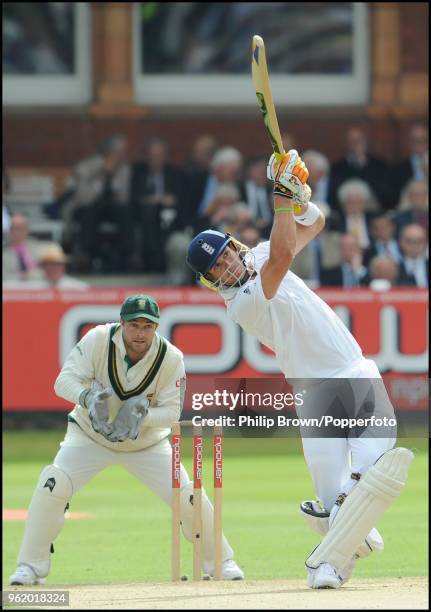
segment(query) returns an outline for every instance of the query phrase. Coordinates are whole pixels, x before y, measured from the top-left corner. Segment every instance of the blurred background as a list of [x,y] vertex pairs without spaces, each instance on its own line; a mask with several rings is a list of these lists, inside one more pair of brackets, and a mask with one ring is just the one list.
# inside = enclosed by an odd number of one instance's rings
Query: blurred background
[[[285,147],[298,149],[309,169],[313,198],[327,218],[325,230],[296,258],[292,269],[327,300],[354,331],[363,348],[386,374],[412,376],[426,372],[426,321],[428,269],[428,3],[306,3],[229,3],[7,3],[3,3],[3,272],[5,379],[4,409],[8,412],[66,410],[66,404],[53,395],[52,383],[67,352],[91,325],[118,317],[118,306],[129,293],[144,291],[158,298],[165,313],[162,331],[184,351],[190,374],[265,375],[278,372],[271,353],[252,340],[240,341],[241,332],[227,321],[219,298],[198,287],[184,259],[192,235],[208,227],[230,232],[250,247],[268,238],[272,222],[271,188],[266,179],[266,163],[271,150],[258,108],[250,72],[252,35],[258,32],[265,40],[272,87]],[[43,333],[45,358],[40,360],[40,338],[29,339],[20,317]],[[38,365],[31,368],[32,392],[18,383],[17,372],[29,371],[29,361]],[[226,334],[238,340],[225,346]]]

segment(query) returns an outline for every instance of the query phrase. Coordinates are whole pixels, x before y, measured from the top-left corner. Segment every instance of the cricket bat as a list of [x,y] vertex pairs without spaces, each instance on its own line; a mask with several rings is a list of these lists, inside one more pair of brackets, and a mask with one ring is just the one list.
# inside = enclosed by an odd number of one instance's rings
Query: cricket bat
[[285,153],[280,132],[272,96],[269,79],[264,42],[262,38],[258,35],[253,35],[252,58],[252,75],[259,107],[264,119],[264,123],[267,131],[275,154],[281,158]]

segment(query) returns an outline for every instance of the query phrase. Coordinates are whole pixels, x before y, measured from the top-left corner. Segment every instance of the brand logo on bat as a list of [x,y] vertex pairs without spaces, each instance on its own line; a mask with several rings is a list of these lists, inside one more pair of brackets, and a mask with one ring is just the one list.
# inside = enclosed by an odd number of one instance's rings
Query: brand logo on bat
[[264,96],[261,92],[256,92],[258,103],[259,108],[262,113],[264,119],[264,123],[270,139],[273,150],[277,153],[281,153],[280,149],[274,136],[272,133],[272,129]]

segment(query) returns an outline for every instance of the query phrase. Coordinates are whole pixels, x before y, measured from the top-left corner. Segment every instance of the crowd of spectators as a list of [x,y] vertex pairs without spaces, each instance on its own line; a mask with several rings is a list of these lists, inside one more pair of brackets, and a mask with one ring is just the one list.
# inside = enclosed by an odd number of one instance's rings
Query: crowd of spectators
[[[50,263],[40,255],[40,245],[30,238],[26,218],[3,205],[3,276],[6,281],[58,283],[65,276],[66,263],[74,273],[136,273],[163,274],[167,283],[174,285],[194,284],[194,279],[185,263],[186,250],[192,235],[206,228],[229,232],[250,248],[269,237],[273,218],[271,186],[266,177],[266,157],[246,158],[233,146],[220,146],[212,135],[203,135],[192,144],[190,157],[182,168],[171,164],[168,144],[158,137],[148,143],[143,163],[132,163],[128,160],[127,141],[123,135],[114,135],[102,143],[95,154],[76,163],[64,194],[44,209],[50,218],[63,220],[64,226],[62,245],[51,249],[51,269],[54,265],[59,275],[47,272]],[[291,268],[314,287],[327,286],[387,288],[393,286],[428,286],[428,141],[426,127],[417,123],[409,131],[410,156],[392,164],[371,154],[365,132],[354,126],[347,130],[344,154],[332,164],[323,153],[315,150],[300,151],[308,168],[312,199],[326,215],[326,227],[295,259]],[[3,176],[3,192],[8,191]]]

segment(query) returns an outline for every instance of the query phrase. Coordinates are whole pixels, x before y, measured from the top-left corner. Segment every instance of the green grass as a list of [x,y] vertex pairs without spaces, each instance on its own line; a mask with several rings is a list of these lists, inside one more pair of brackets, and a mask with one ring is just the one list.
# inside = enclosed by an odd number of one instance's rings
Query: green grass
[[[301,500],[314,498],[313,490],[298,440],[269,439],[265,440],[226,438],[224,444],[224,530],[248,579],[301,578],[305,576],[303,561],[319,540],[300,517],[298,507]],[[92,513],[95,517],[85,520],[69,520],[56,541],[49,584],[71,584],[158,581],[170,580],[170,509],[119,466],[112,466],[98,475],[72,499],[70,511]],[[427,575],[427,513],[427,453],[424,440],[400,441],[417,450],[405,490],[378,524],[385,541],[386,551],[381,555],[374,555],[358,563],[355,577]],[[4,508],[27,508],[40,471],[47,464],[51,462],[63,437],[63,432],[12,432],[4,434]],[[14,568],[24,527],[23,521],[4,521],[3,578],[4,583]],[[183,573],[191,574],[192,546],[182,539]],[[210,497],[212,493],[211,479],[212,463],[208,442],[204,468]],[[190,440],[185,442],[184,463],[191,474]]]

